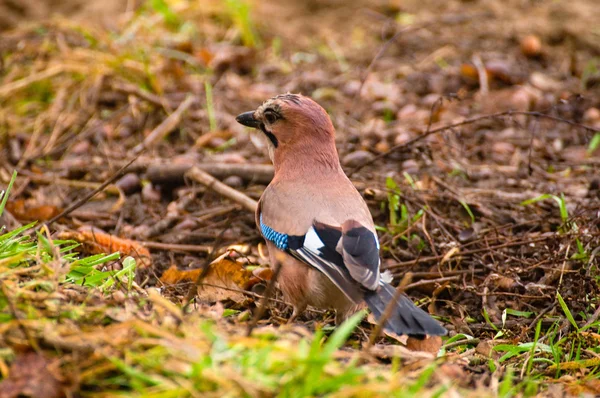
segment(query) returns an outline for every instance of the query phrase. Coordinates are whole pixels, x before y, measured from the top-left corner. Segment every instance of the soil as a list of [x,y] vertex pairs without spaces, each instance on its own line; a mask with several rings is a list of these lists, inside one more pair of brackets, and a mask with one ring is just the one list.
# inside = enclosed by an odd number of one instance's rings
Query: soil
[[[255,1],[251,17],[263,47],[248,48],[215,1],[207,1],[185,14],[198,33],[182,40],[183,27],[167,39],[156,34],[152,23],[130,26],[134,6],[121,1],[0,1],[0,29],[8,29],[2,41],[4,85],[24,77],[19,68],[37,73],[69,57],[89,69],[75,80],[58,74],[48,86],[35,86],[49,91],[54,101],[46,107],[19,103],[25,94],[4,100],[19,117],[1,116],[6,133],[1,180],[17,165],[22,175],[12,209],[15,223],[23,223],[28,213],[42,205],[61,210],[90,190],[72,182],[101,183],[133,157],[133,149],[191,94],[197,99],[172,133],[143,153],[128,175],[116,182],[124,195],[120,198],[104,194],[55,223],[57,229],[70,231],[90,224],[121,237],[148,243],[154,260],[145,283],[160,285],[159,278],[170,265],[197,268],[211,258],[209,248],[242,245],[244,262],[265,264],[252,214],[177,173],[167,174],[168,166],[191,164],[268,165],[263,143],[235,122],[235,115],[254,108],[273,95],[289,91],[309,95],[325,107],[335,123],[341,162],[370,206],[380,232],[384,268],[391,270],[397,281],[410,270],[414,277],[406,292],[432,312],[442,316],[452,333],[461,332],[487,340],[503,325],[510,340],[532,335],[537,316],[569,330],[557,301],[557,291],[580,323],[586,320],[598,296],[600,231],[600,150],[592,144],[600,126],[600,7],[592,0],[563,2],[512,0],[433,1]],[[47,18],[51,10],[78,21],[119,30],[122,22],[129,33],[114,41],[101,34],[96,47],[63,25],[46,21],[48,46],[42,47],[34,29],[22,26]],[[264,173],[249,176],[234,172],[218,177],[255,200],[266,186]],[[148,57],[115,63],[111,56],[137,54],[134,44],[144,48]],[[206,101],[205,81],[213,87],[214,121]],[[504,323],[505,309],[532,313],[531,318],[513,317]],[[299,320],[310,323],[324,315],[309,311]],[[291,309],[283,304],[272,313],[288,317]],[[194,251],[176,245],[194,245],[209,249]],[[95,60],[105,67],[101,73],[91,67]],[[179,300],[185,294],[173,288],[172,297]],[[27,151],[36,133],[41,139]],[[392,209],[397,196],[400,208]],[[48,184],[60,177],[62,184]],[[19,212],[19,202],[28,210]]]

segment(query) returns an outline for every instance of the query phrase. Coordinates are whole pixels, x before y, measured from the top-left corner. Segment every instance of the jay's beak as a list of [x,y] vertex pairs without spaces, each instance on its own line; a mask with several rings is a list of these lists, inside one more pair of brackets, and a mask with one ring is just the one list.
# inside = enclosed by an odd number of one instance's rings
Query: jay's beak
[[254,118],[254,111],[250,111],[241,114],[236,117],[236,121],[241,124],[252,128],[259,128],[260,124],[260,122]]

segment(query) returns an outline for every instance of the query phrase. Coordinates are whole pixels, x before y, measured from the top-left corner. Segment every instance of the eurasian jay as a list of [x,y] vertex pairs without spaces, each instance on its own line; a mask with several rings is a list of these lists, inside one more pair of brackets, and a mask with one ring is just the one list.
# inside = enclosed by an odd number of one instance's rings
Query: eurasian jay
[[[336,325],[366,304],[378,320],[394,297],[395,290],[389,283],[392,277],[380,272],[379,244],[372,217],[364,200],[342,170],[335,145],[335,131],[327,112],[309,97],[293,94],[283,94],[268,100],[256,110],[240,114],[235,120],[246,126],[261,130],[268,140],[270,157],[274,165],[274,177],[260,199],[256,214],[256,224],[266,241],[272,266],[279,264],[281,268],[278,283],[285,297],[293,306],[292,322],[308,305],[336,310]],[[410,299],[402,294],[384,327],[397,334],[421,337],[428,335],[444,335],[447,331],[428,314],[414,305]]]

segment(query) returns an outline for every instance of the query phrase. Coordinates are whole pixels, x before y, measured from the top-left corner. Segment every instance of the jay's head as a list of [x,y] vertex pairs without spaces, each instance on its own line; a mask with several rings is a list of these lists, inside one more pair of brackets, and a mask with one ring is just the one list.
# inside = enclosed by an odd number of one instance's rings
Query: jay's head
[[330,146],[334,141],[335,132],[329,116],[323,108],[310,98],[297,94],[288,94],[277,95],[268,100],[255,110],[237,115],[236,120],[243,125],[261,130],[268,139],[276,153],[280,149],[290,149],[308,144],[317,146],[322,145]]

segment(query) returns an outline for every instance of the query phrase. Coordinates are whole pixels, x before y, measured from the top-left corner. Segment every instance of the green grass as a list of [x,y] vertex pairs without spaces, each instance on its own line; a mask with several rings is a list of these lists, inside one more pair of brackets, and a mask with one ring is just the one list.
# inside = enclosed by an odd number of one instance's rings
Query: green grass
[[258,34],[251,17],[251,6],[244,0],[226,0],[224,3],[229,16],[240,33],[241,38],[244,45],[250,47],[260,47],[262,44],[261,40]]
[[[58,371],[65,379],[77,380],[75,389],[83,396],[185,397],[210,392],[225,396],[281,396],[288,397],[327,396],[338,393],[354,396],[438,396],[448,391],[460,391],[435,376],[441,363],[432,359],[425,361],[420,371],[398,367],[400,358],[396,358],[393,366],[383,364],[360,349],[357,328],[365,316],[365,311],[358,312],[327,336],[325,327],[309,334],[302,326],[275,328],[267,324],[258,327],[250,338],[245,336],[245,321],[238,320],[235,312],[215,313],[212,307],[204,307],[183,315],[181,307],[167,300],[154,289],[143,290],[134,282],[136,269],[134,259],[124,258],[117,270],[105,269],[119,261],[119,254],[102,254],[79,258],[76,243],[50,239],[45,228],[33,234],[31,224],[3,233],[0,237],[0,327],[5,335],[25,333],[31,347],[43,351],[45,356],[60,358],[63,365]],[[12,345],[9,340],[0,340],[0,369],[7,369],[22,349]],[[16,177],[15,173],[0,201],[0,212],[4,207]]]
[[[360,312],[337,329],[319,322],[275,327],[276,319],[264,319],[249,338],[244,336],[252,304],[240,310],[204,305],[184,314],[181,303],[172,301],[155,288],[140,287],[137,265],[132,258],[122,258],[116,253],[82,255],[76,242],[53,239],[48,228],[33,232],[36,222],[9,230],[0,224],[0,384],[9,376],[6,371],[24,349],[38,349],[48,357],[58,359],[57,374],[74,383],[75,396],[172,397],[199,396],[358,396],[385,397],[492,396],[502,397],[542,395],[550,384],[581,385],[600,376],[599,341],[593,334],[600,332],[599,320],[584,326],[599,304],[593,297],[587,309],[574,311],[567,292],[557,292],[553,324],[541,319],[519,335],[505,325],[516,317],[532,324],[537,313],[507,308],[502,310],[502,325],[492,322],[486,309],[450,321],[468,324],[486,320],[493,330],[472,336],[462,332],[445,338],[438,359],[422,359],[409,351],[393,351],[399,343],[387,338],[382,349],[388,356],[365,351],[361,346],[372,327]],[[180,10],[171,0],[152,0],[128,22],[124,33],[116,37],[97,31],[79,31],[92,46],[79,54],[84,71],[72,72],[29,85],[4,102],[7,114],[24,117],[10,126],[13,131],[30,131],[40,113],[50,107],[59,87],[69,87],[67,102],[75,104],[88,93],[98,75],[109,76],[116,81],[129,83],[145,93],[168,93],[171,63],[178,60],[186,77],[201,74],[200,81],[209,82],[209,72],[193,54],[166,47],[158,37],[169,35],[202,49],[212,39],[190,29],[186,10],[196,11],[202,4],[191,2]],[[397,238],[390,246],[407,241],[422,239],[410,229],[422,220],[429,208],[414,209],[403,202],[401,186],[389,177],[386,200],[382,204],[385,233]],[[251,16],[250,3],[240,0],[227,0],[221,13],[226,14],[224,31],[234,28],[245,46],[259,47],[261,42]],[[549,199],[558,206],[561,238],[578,231],[578,226],[570,219],[564,195],[544,195],[521,203],[527,207]],[[594,246],[576,237],[569,259],[588,265]],[[218,128],[210,83],[206,83],[207,124],[213,132]],[[34,59],[57,58],[58,46],[50,45],[28,54]],[[37,65],[16,66],[8,61],[7,72],[24,79]],[[331,42],[326,52],[343,68],[347,61]],[[489,342],[494,347],[488,357],[474,350],[480,342]],[[14,175],[0,199],[1,215],[15,180]],[[280,40],[273,40],[271,51],[275,57],[284,57]],[[416,190],[418,183],[413,176],[403,173],[406,188]],[[600,145],[598,133],[588,144],[588,153],[593,153]],[[493,380],[486,389],[476,387],[479,379]],[[476,217],[465,202],[461,203],[473,223]],[[53,27],[38,30],[38,34],[47,36]],[[465,173],[457,169],[452,173],[467,178]],[[219,151],[234,143],[228,140]],[[456,373],[449,372],[447,365],[453,366]],[[297,53],[300,59],[311,54]]]

